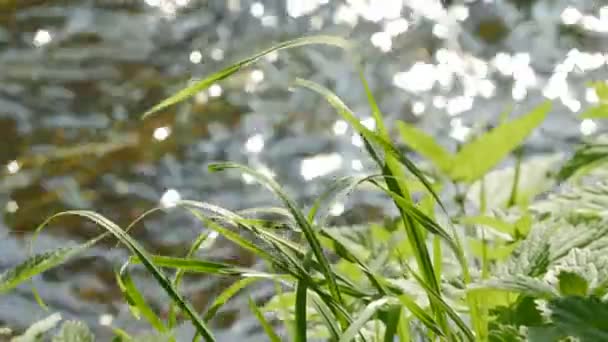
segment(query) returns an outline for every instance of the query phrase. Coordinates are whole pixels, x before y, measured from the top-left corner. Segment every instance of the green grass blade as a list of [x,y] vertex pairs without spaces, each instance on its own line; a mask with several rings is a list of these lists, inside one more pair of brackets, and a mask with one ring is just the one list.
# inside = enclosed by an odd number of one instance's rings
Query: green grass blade
[[77,246],[62,248],[52,251],[35,255],[29,258],[19,265],[0,274],[0,294],[8,292],[26,281],[39,274],[57,266],[89,248],[108,235],[103,234],[97,237]]
[[[250,274],[259,273],[255,270],[246,268],[224,263],[207,261],[193,258],[185,258],[156,255],[151,255],[150,260],[159,267],[177,269],[189,273],[202,273],[226,276],[240,276],[244,274]],[[137,263],[141,262],[138,257],[131,257],[130,262]]]
[[352,323],[340,338],[339,342],[349,342],[353,340],[359,333],[363,326],[375,315],[378,310],[388,302],[388,298],[382,298],[368,304],[366,308],[360,313],[358,318]]
[[450,318],[458,327],[467,338],[467,340],[472,342],[475,341],[475,336],[467,325],[462,319],[454,310],[451,306],[446,303],[438,292],[434,289],[430,287],[424,279],[414,272],[409,267],[406,263],[402,262],[402,266],[409,270],[409,274],[413,276],[421,286],[425,289],[426,293],[430,295],[429,297],[431,301],[435,303],[442,308],[447,314]]
[[425,158],[429,160],[434,164],[436,168],[443,172],[444,174],[448,174],[450,168],[452,163],[452,155],[447,150],[437,143],[435,138],[427,134],[413,125],[398,120],[397,125],[403,142],[409,146],[413,150]]
[[422,308],[407,294],[401,294],[398,298],[401,303],[425,326],[431,331],[436,334],[443,337],[446,336],[437,322]]
[[359,76],[363,86],[370,106],[372,111],[372,115],[374,119],[376,125],[376,129],[380,136],[387,140],[389,139],[389,134],[383,120],[382,114],[365,77],[363,71],[359,66]]
[[271,47],[233,64],[215,73],[196,83],[181,90],[172,96],[164,100],[143,114],[144,118],[165,108],[183,101],[195,95],[201,91],[206,89],[211,85],[216,82],[224,79],[244,68],[254,63],[262,57],[270,53],[280,50],[314,44],[319,44],[335,46],[345,49],[349,49],[350,45],[347,41],[340,37],[328,36],[312,36],[299,38],[281,43]]
[[78,216],[89,219],[110,232],[117,238],[135,255],[140,259],[146,268],[170,297],[179,307],[183,311],[189,316],[194,326],[206,341],[215,341],[213,335],[191,305],[185,301],[173,286],[169,280],[151,260],[144,248],[117,225],[103,216],[93,212],[87,211],[78,210],[74,211],[68,211],[56,214],[47,219],[41,226],[46,226],[49,222],[55,218],[63,216]]
[[338,341],[340,336],[340,327],[336,324],[336,320],[326,303],[321,300],[318,296],[312,296],[313,305],[328,329],[332,338],[332,341]]
[[328,281],[330,291],[338,302],[342,302],[340,292],[336,282],[334,273],[327,258],[324,254],[315,231],[308,219],[304,215],[297,207],[295,203],[286,195],[278,184],[273,180],[258,172],[247,167],[232,163],[219,163],[208,166],[211,171],[218,171],[226,169],[237,169],[254,177],[259,182],[270,189],[274,194],[278,196],[285,206],[291,213],[305,236],[313,252],[315,257],[320,264],[325,277]]
[[502,124],[469,143],[465,144],[459,152],[454,157],[450,175],[453,180],[471,183],[479,179],[517,148],[531,134],[533,130],[543,122],[551,108],[551,102],[545,102],[526,115]]
[[[127,269],[128,265],[128,262],[122,266],[120,270],[116,275],[117,282],[129,306],[135,317],[139,319],[140,314],[149,322],[152,327],[160,333],[165,334],[169,331],[162,321],[146,302],[143,296],[137,288]],[[168,339],[174,341],[173,337]]]
[[204,316],[204,321],[210,321],[215,315],[220,308],[242,289],[264,278],[247,277],[249,278],[241,278],[226,289],[218,296],[216,297],[214,301],[207,310]]
[[305,281],[301,280],[297,282],[296,291],[295,314],[295,323],[296,327],[295,336],[295,342],[307,342],[307,289],[308,287]]
[[256,317],[269,338],[271,342],[281,342],[281,340],[274,330],[272,326],[268,322],[253,300],[253,299],[249,298],[249,306],[252,312]]
[[[187,254],[186,253],[186,258],[192,258],[192,257],[200,247],[207,239],[210,233],[206,231],[201,233],[192,244]],[[175,328],[177,318],[176,315],[176,307],[174,302],[171,302],[170,304],[168,316],[168,326],[171,330],[174,326]],[[179,289],[185,271],[180,269],[176,273],[173,280],[173,286],[177,289]]]
[[432,187],[430,183],[419,169],[407,158],[402,154],[386,139],[365,127],[346,105],[334,94],[328,89],[314,82],[297,78],[295,85],[303,87],[316,92],[321,95],[335,108],[339,115],[353,127],[364,138],[369,141],[380,145],[384,150],[386,154],[394,158],[406,167],[425,187],[444,211],[447,212],[441,200]]
[[386,327],[383,342],[395,342],[395,335],[397,335],[400,318],[402,309],[401,310],[401,306],[395,306],[388,311],[386,320],[385,325]]

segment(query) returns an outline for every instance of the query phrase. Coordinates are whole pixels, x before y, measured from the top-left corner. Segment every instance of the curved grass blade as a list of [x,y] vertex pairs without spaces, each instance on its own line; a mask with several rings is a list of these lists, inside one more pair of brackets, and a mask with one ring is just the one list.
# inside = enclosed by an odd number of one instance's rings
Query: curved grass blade
[[[157,255],[152,255],[148,257],[156,266],[166,268],[173,268],[191,273],[202,273],[229,276],[240,276],[246,274],[253,274],[258,273],[258,271],[229,264],[202,260],[201,259],[187,258],[173,257]],[[138,263],[142,261],[137,257],[131,257],[130,260],[134,263]]]
[[404,306],[424,325],[431,331],[439,336],[444,337],[446,336],[436,321],[407,294],[401,294],[398,298],[400,302]]
[[436,290],[432,288],[417,274],[401,259],[401,266],[408,270],[410,275],[412,275],[417,281],[425,290],[428,295],[429,295],[429,299],[437,305],[443,308],[443,309],[451,319],[465,335],[468,341],[475,342],[475,336],[467,325],[462,319],[454,310],[451,306],[446,303],[441,296]]
[[19,265],[0,274],[0,294],[6,293],[26,281],[39,274],[57,266],[65,262],[71,258],[91,247],[102,239],[108,236],[108,234],[103,234],[97,237],[77,246],[62,248],[52,251],[35,255],[29,258]]
[[304,279],[297,282],[296,291],[295,314],[296,333],[295,334],[295,342],[307,342],[307,315],[306,311],[307,307],[307,289],[308,287]]
[[313,305],[330,332],[333,341],[338,341],[340,336],[340,327],[336,323],[336,321],[331,311],[325,302],[316,296],[312,296]]
[[340,338],[339,342],[348,342],[352,341],[366,323],[375,315],[378,310],[388,302],[388,298],[385,297],[372,302],[368,304],[366,308],[361,312],[359,316],[348,328]]
[[242,289],[264,278],[247,277],[249,278],[242,278],[237,281],[225,290],[218,296],[207,310],[203,318],[207,322],[211,320],[215,315],[220,308]]
[[143,114],[144,118],[165,108],[185,100],[206,89],[211,85],[216,82],[226,78],[242,69],[254,63],[259,59],[264,56],[275,51],[308,45],[317,44],[329,45],[339,47],[345,49],[350,49],[350,44],[342,38],[333,36],[321,36],[312,36],[299,38],[281,43],[260,52],[233,64],[221,70],[190,86],[183,89],[172,96],[164,100]]
[[185,301],[173,286],[169,280],[151,260],[144,248],[117,225],[113,222],[103,216],[93,212],[80,210],[68,211],[59,213],[52,216],[42,223],[41,227],[46,226],[52,220],[58,217],[65,216],[79,216],[90,220],[107,230],[120,240],[130,251],[140,259],[146,268],[165,291],[179,307],[183,311],[189,316],[194,326],[206,341],[215,341],[213,335],[191,305]]
[[303,87],[313,91],[323,96],[336,110],[341,117],[354,127],[356,131],[360,134],[367,140],[375,143],[381,146],[387,154],[393,157],[407,168],[425,187],[434,198],[443,211],[447,213],[447,211],[441,200],[432,187],[432,186],[421,171],[407,158],[402,154],[386,139],[365,127],[346,105],[342,102],[340,98],[334,94],[328,89],[312,81],[301,79],[296,79],[295,85]]
[[291,213],[305,236],[317,260],[320,264],[323,272],[328,282],[330,292],[340,304],[342,301],[340,293],[335,277],[328,260],[324,254],[317,236],[311,224],[290,198],[285,194],[281,188],[275,181],[256,171],[244,166],[232,163],[219,163],[210,165],[209,168],[212,171],[218,171],[228,169],[237,169],[254,177],[259,182],[271,190],[276,195],[280,198],[283,203]]
[[[201,233],[192,244],[187,254],[186,253],[186,258],[192,258],[193,256],[200,247],[207,239],[210,233],[206,231]],[[171,330],[176,324],[176,308],[175,303],[171,302],[170,304],[168,316],[168,326]],[[185,271],[180,269],[176,273],[173,280],[173,286],[177,289],[179,289]]]
[[271,342],[281,342],[281,340],[274,330],[272,326],[268,322],[251,297],[249,299],[249,307],[256,317],[269,338]]
[[[150,307],[146,302],[143,296],[137,288],[127,269],[129,264],[128,262],[122,266],[120,270],[116,275],[117,282],[134,316],[139,319],[140,314],[147,320],[154,329],[163,334],[167,334],[169,330],[162,321]],[[174,337],[169,337],[169,341],[175,341]]]

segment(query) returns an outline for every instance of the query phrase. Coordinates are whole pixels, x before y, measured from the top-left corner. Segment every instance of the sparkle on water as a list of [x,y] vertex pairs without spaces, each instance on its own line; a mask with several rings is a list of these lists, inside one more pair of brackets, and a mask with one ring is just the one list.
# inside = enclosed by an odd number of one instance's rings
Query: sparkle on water
[[462,124],[462,119],[458,118],[455,118],[450,121],[451,128],[450,135],[452,138],[461,142],[464,142],[467,138],[471,130],[471,128],[466,126]]
[[250,10],[251,15],[257,18],[261,18],[264,14],[265,13],[265,9],[263,4],[259,2],[255,2],[251,5]]
[[584,119],[580,124],[580,132],[584,135],[590,135],[596,132],[597,128],[597,125],[593,120],[589,119]]
[[252,136],[247,140],[245,144],[245,148],[248,152],[253,153],[258,153],[262,151],[264,147],[264,139],[262,134],[257,134]]
[[301,162],[300,172],[302,177],[307,181],[323,176],[330,174],[340,169],[343,163],[343,159],[341,155],[337,153],[331,153],[329,154],[321,154],[310,158],[304,159]]
[[48,44],[52,39],[51,33],[49,31],[40,29],[36,32],[33,39],[33,44],[38,47]]
[[99,316],[99,324],[103,326],[111,326],[114,319],[114,316],[110,314],[103,314]]
[[344,203],[338,202],[336,202],[331,206],[329,211],[330,215],[335,216],[339,216],[344,213],[345,208]]
[[213,48],[211,51],[210,56],[213,60],[218,61],[220,61],[224,59],[224,52],[222,49],[218,48]]
[[201,63],[202,59],[202,54],[200,51],[196,50],[190,53],[189,59],[193,64],[197,64]]
[[160,206],[163,208],[172,208],[176,206],[179,201],[181,201],[181,194],[175,189],[168,189],[162,196],[160,200]]
[[171,128],[167,126],[162,126],[164,127],[159,127],[154,130],[153,135],[154,139],[158,141],[163,141],[167,139],[171,134]]
[[210,86],[208,90],[209,96],[214,97],[219,97],[222,95],[223,91],[222,87],[218,84],[214,84]]
[[14,174],[18,172],[20,170],[21,166],[17,160],[13,160],[6,165],[7,171],[12,174]]
[[7,202],[5,208],[6,212],[11,213],[15,213],[19,208],[19,206],[17,202],[13,200],[11,200]]
[[335,135],[343,135],[347,132],[348,128],[348,124],[346,121],[342,120],[338,120],[334,123],[333,127],[333,131]]

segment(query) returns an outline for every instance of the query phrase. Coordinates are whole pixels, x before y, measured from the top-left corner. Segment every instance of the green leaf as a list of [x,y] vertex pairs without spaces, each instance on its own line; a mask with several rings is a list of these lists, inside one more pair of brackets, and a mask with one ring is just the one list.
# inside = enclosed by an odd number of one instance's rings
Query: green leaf
[[585,144],[576,150],[575,154],[562,166],[557,176],[558,181],[563,181],[575,176],[581,176],[599,166],[604,165],[608,160],[608,146],[604,144]]
[[589,285],[586,279],[576,273],[563,271],[558,274],[558,285],[559,291],[562,296],[586,296],[589,289]]
[[57,266],[65,262],[71,258],[91,247],[100,240],[107,236],[107,234],[103,234],[82,244],[76,246],[63,248],[33,256],[19,265],[0,274],[0,294],[5,293],[11,290],[26,281],[39,274]]
[[378,310],[388,302],[388,298],[382,298],[368,304],[365,309],[360,312],[358,316],[347,329],[340,338],[339,342],[349,342],[353,340],[367,322],[375,315]]
[[550,101],[545,103],[523,116],[500,125],[464,146],[455,156],[453,160],[453,166],[450,172],[450,177],[455,180],[470,183],[479,179],[494,167],[510,153],[517,148],[536,127],[540,125],[545,118],[551,107]]
[[59,332],[53,337],[52,342],[94,342],[95,338],[93,334],[90,330],[87,325],[82,322],[78,321],[68,321],[63,323]]
[[518,274],[520,275],[513,275],[497,277],[471,284],[467,287],[469,292],[478,293],[482,293],[486,290],[501,290],[523,294],[539,298],[553,298],[558,296],[558,294],[554,288],[543,281],[526,275]]
[[557,298],[549,302],[547,306],[551,313],[550,318],[553,324],[561,331],[570,336],[579,338],[581,342],[585,342],[608,341],[608,303],[603,302],[595,297],[572,297]]
[[608,118],[608,104],[600,104],[600,105],[592,107],[583,112],[580,116],[581,119],[603,119]]
[[514,236],[515,230],[515,225],[511,223],[505,221],[499,218],[481,215],[479,216],[470,216],[459,218],[458,222],[465,225],[480,225],[492,228],[497,231],[503,233],[507,234],[510,236]]
[[181,102],[195,95],[201,91],[206,89],[214,83],[228,77],[242,69],[254,63],[259,59],[264,56],[275,51],[307,45],[316,44],[330,45],[346,49],[350,48],[349,44],[344,38],[329,36],[309,36],[284,42],[264,50],[227,67],[217,72],[194,84],[183,89],[172,96],[164,100],[147,111],[143,116],[143,119],[150,115],[177,103]]
[[452,159],[453,157],[447,150],[437,143],[435,138],[427,134],[413,125],[398,120],[397,125],[403,142],[416,152],[433,163],[435,167],[445,174],[448,174],[452,165]]
[[256,317],[269,338],[271,342],[281,342],[281,340],[274,330],[272,326],[268,322],[253,300],[253,299],[249,298],[249,307],[252,312]]

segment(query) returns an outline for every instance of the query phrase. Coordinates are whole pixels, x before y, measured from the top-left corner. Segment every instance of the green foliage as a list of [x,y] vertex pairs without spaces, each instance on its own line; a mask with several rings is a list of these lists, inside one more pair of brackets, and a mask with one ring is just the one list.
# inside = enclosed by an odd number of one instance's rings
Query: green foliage
[[[115,278],[135,318],[143,317],[156,333],[133,337],[115,327],[116,341],[172,341],[180,310],[190,321],[206,342],[215,340],[207,325],[230,299],[258,281],[273,282],[277,295],[259,306],[251,298],[248,305],[271,341],[280,341],[279,326],[284,325],[292,340],[303,341],[315,338],[341,342],[411,340],[440,341],[553,341],[573,339],[584,341],[608,341],[608,256],[608,185],[601,167],[606,155],[605,146],[598,143],[583,146],[555,177],[556,164],[562,161],[562,155],[524,160],[520,146],[549,113],[549,102],[514,120],[508,121],[464,144],[457,153],[450,153],[417,127],[401,122],[397,124],[402,139],[410,148],[432,162],[441,175],[432,179],[394,146],[379,107],[361,71],[361,79],[376,125],[376,130],[367,129],[343,101],[325,87],[311,81],[296,80],[295,84],[320,94],[362,137],[366,151],[378,166],[375,175],[337,179],[305,212],[274,180],[247,167],[232,163],[211,164],[210,171],[236,170],[250,175],[279,198],[282,208],[254,209],[236,212],[204,202],[182,200],[175,205],[200,221],[206,228],[183,257],[150,254],[128,234],[131,227],[155,208],[123,229],[96,212],[72,211],[55,215],[38,228],[35,235],[55,217],[76,215],[97,223],[108,232],[83,244],[37,255],[0,275],[0,295],[33,277],[72,258],[106,236],[113,235],[132,253]],[[334,227],[328,225],[328,208],[364,184],[388,197],[398,210],[398,217],[387,217],[384,222],[360,226]],[[149,110],[144,117],[187,99],[198,92],[248,66],[271,51],[312,44],[324,44],[350,48],[342,38],[319,36],[286,41],[230,66],[173,95]],[[234,283],[214,298],[203,317],[177,291],[186,272],[236,278]],[[195,253],[205,242],[211,230],[268,263],[265,271],[202,259]],[[149,306],[128,272],[128,264],[142,264],[172,300],[166,321]],[[52,341],[88,342],[95,340],[86,326],[77,322],[65,322]],[[61,317],[54,315],[34,325],[14,341],[39,341],[59,323]],[[447,181],[456,184],[458,195],[452,203],[438,194]],[[516,151],[517,165],[512,169],[492,170],[503,160]],[[608,101],[608,87],[604,83],[595,85],[603,107]],[[564,189],[550,192],[543,200],[534,200],[558,181],[566,182]],[[266,213],[279,214],[286,222],[268,222],[257,217]],[[167,271],[176,271],[173,280],[166,276]],[[284,234],[276,228],[277,224],[290,233]],[[266,314],[278,320],[267,321]]]
[[79,321],[67,321],[62,324],[60,331],[53,337],[52,342],[94,342],[95,338],[93,334],[90,330],[87,325]]
[[508,122],[503,123],[497,127],[467,143],[455,154],[451,155],[442,147],[435,143],[433,139],[413,126],[402,122],[398,123],[403,141],[412,149],[433,162],[438,169],[452,180],[471,183],[479,179],[493,168],[519,146],[545,118],[552,107],[549,101],[545,103],[523,116]]

